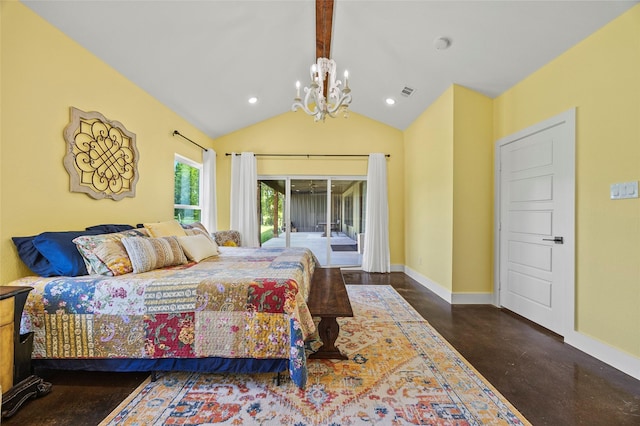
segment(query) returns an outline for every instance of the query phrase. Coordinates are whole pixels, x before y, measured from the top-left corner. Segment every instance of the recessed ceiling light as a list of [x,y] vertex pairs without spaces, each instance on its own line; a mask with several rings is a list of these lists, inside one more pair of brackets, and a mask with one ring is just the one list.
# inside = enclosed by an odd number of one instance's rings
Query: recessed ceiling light
[[248,101],[250,104],[254,104],[257,103],[258,99],[257,97],[250,97],[248,100]]
[[390,105],[394,105],[396,101],[392,98],[388,98],[385,100],[386,104]]

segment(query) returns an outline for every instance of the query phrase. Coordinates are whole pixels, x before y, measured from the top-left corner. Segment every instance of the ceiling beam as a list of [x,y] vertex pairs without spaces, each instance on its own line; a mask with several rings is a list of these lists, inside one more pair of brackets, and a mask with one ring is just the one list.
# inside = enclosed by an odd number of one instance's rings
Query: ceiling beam
[[330,59],[330,55],[332,32],[332,25],[334,0],[316,0],[316,59],[322,57]]

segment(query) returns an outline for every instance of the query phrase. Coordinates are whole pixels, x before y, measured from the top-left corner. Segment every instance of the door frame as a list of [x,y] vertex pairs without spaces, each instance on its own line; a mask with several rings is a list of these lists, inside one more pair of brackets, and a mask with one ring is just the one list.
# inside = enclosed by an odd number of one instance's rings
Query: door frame
[[501,147],[553,127],[564,125],[564,135],[569,141],[570,160],[567,166],[569,174],[572,178],[569,204],[571,210],[569,215],[572,219],[572,224],[565,234],[565,247],[569,252],[568,257],[574,265],[568,269],[564,296],[560,308],[563,312],[562,319],[561,335],[566,336],[575,330],[575,216],[575,168],[576,110],[573,108],[564,112],[507,136],[496,141],[494,155],[494,246],[493,251],[494,259],[492,304],[501,308],[500,293],[500,282],[501,222]]

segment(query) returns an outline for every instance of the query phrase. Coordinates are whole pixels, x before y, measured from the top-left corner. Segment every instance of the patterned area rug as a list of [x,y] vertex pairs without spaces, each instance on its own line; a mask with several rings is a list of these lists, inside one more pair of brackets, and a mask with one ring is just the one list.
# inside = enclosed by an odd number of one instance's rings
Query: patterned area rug
[[395,425],[528,425],[528,421],[472,367],[390,286],[351,285],[347,287],[354,312],[353,318],[339,320],[341,329],[336,345],[350,358],[345,361],[309,360],[309,381],[304,391],[286,380],[277,387],[274,374],[228,375],[175,372],[163,375],[155,382],[145,382],[100,424],[105,425],[191,425],[214,424],[243,425],[357,425],[372,424]]

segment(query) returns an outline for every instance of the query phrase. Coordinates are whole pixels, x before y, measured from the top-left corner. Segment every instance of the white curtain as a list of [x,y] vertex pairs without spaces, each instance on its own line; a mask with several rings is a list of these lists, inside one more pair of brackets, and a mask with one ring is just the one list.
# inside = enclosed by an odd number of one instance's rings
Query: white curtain
[[231,189],[230,228],[240,232],[242,241],[242,246],[249,247],[259,247],[258,231],[257,196],[257,170],[256,159],[253,153],[249,152],[244,152],[239,156],[232,152],[231,173]]
[[217,229],[217,210],[216,187],[216,152],[212,149],[206,149],[203,154],[203,199],[202,222],[206,229],[211,233],[215,232]]
[[374,153],[369,155],[367,182],[366,219],[366,230],[364,238],[364,247],[362,269],[367,272],[379,272],[386,273],[390,272],[390,256],[388,222],[388,205],[386,159],[385,155],[380,153]]

